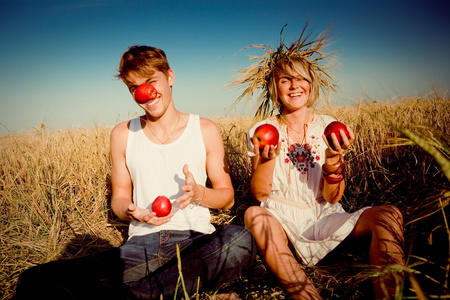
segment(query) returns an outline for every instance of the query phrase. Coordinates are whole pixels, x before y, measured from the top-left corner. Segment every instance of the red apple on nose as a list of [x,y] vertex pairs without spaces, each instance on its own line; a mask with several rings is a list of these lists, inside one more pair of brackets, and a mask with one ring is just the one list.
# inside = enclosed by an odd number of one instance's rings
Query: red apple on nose
[[137,87],[134,93],[135,99],[139,104],[143,104],[147,102],[156,98],[157,96],[157,92],[156,88],[152,85],[148,83],[143,83]]
[[324,133],[325,136],[330,146],[333,150],[336,150],[334,146],[331,134],[334,133],[340,145],[342,146],[343,144],[340,133],[340,130],[343,130],[347,137],[348,139],[349,137],[349,133],[346,128],[346,125],[338,121],[333,121],[325,128]]
[[169,199],[165,196],[159,196],[157,197],[156,197],[152,204],[152,211],[155,212],[157,217],[162,217],[166,216],[171,212],[172,206],[172,205]]
[[259,150],[262,151],[266,145],[271,145],[275,146],[278,144],[279,140],[279,133],[276,127],[270,124],[263,124],[259,126],[258,126],[255,131],[253,136],[254,138],[255,136],[258,141],[259,145]]

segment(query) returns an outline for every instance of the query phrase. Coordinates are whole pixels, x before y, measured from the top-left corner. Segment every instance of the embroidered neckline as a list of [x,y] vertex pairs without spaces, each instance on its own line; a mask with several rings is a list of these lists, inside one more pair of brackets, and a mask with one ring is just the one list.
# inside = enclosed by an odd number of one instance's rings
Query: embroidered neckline
[[[315,138],[310,141],[311,137],[308,137],[308,133],[310,132],[310,128],[316,124],[318,120],[318,115],[313,113],[313,117],[311,121],[305,124],[305,130],[304,135],[302,139],[299,143],[295,143],[289,136],[288,129],[288,125],[285,123],[281,123],[276,116],[272,117],[275,123],[282,131],[283,135],[285,138],[285,150],[281,151],[285,154],[285,163],[289,163],[289,184],[291,184],[291,170],[296,170],[302,174],[306,174],[306,180],[310,179],[309,178],[309,169],[315,167],[316,162],[318,159],[311,143],[315,143]],[[298,133],[297,131],[290,128],[294,131]]]

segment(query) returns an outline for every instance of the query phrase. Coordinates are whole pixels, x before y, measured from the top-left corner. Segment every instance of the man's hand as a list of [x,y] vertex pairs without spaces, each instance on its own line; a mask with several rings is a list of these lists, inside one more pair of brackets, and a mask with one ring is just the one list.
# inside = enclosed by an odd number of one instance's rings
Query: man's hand
[[138,208],[135,204],[131,203],[128,207],[126,211],[126,215],[130,217],[132,219],[136,220],[140,222],[154,225],[158,226],[163,224],[169,222],[171,218],[171,217],[175,214],[171,213],[167,216],[163,217],[156,217],[156,214],[148,209],[143,209],[139,207]]
[[176,199],[176,203],[179,203],[180,210],[185,208],[196,200],[200,200],[204,191],[202,187],[196,183],[193,174],[189,172],[188,166],[186,163],[183,167],[183,172],[185,176],[185,184],[182,188],[182,189],[185,193],[185,194]]

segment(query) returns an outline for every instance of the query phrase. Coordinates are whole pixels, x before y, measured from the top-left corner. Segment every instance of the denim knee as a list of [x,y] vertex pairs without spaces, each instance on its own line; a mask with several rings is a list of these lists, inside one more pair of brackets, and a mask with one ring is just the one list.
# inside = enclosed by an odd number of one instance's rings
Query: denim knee
[[[236,225],[227,225],[217,229],[218,238],[223,240],[222,248],[220,249],[221,255],[211,262],[210,271],[216,274],[208,276],[212,281],[208,282],[210,287],[219,288],[221,284],[234,280],[255,263],[257,253],[256,244],[252,235],[249,230],[244,227]],[[204,259],[209,260],[206,256]]]
[[229,241],[223,246],[226,248],[230,248],[230,258],[236,257],[237,258],[242,257],[247,257],[250,264],[255,261],[257,252],[256,248],[256,244],[253,236],[250,231],[246,228],[242,226],[236,225],[227,225],[217,229],[222,236],[229,236]]

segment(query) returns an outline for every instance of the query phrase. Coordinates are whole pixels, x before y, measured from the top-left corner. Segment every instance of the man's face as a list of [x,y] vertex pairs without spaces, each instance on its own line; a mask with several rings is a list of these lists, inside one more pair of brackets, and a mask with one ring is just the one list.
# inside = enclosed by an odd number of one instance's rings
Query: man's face
[[133,72],[129,74],[129,82],[127,85],[134,99],[134,93],[136,89],[139,85],[144,83],[148,83],[154,86],[158,92],[156,98],[146,103],[142,104],[137,104],[142,108],[143,108],[150,117],[156,118],[160,118],[171,104],[173,100],[172,97],[172,91],[171,87],[174,82],[174,74],[172,70],[168,70],[168,77],[162,72],[156,70],[153,74],[149,76],[143,76],[137,73]]

